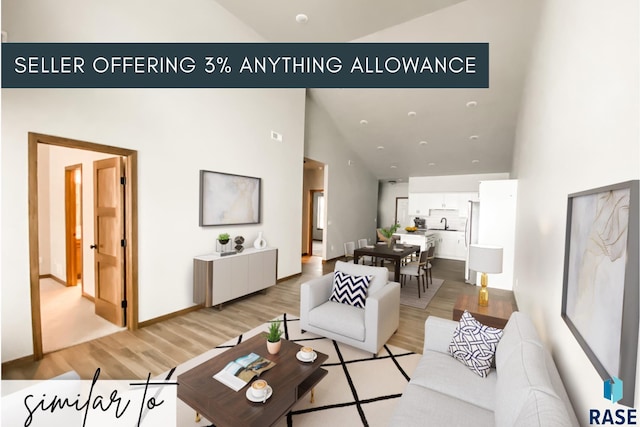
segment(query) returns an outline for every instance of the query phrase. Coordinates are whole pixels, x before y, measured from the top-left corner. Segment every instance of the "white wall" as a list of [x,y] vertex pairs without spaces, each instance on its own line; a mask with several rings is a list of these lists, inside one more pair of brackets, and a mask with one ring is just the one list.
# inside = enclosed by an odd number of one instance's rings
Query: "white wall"
[[412,177],[409,178],[409,193],[432,192],[478,192],[479,184],[480,181],[499,180],[509,179],[509,172],[501,173],[474,174],[460,175],[438,176]]
[[[327,227],[324,238],[326,250],[325,259],[332,259],[344,255],[344,243],[366,237],[375,243],[377,218],[378,181],[365,167],[348,146],[345,140],[327,114],[313,99],[307,98],[307,109],[305,157],[325,163],[327,169],[324,189],[327,214]],[[352,159],[352,165],[347,164]]]
[[51,259],[50,228],[51,230],[50,203],[49,162],[49,154],[50,146],[41,146],[38,152],[38,175],[43,178],[38,180],[38,221],[39,243],[39,263],[40,275],[45,275],[52,274]]
[[[567,194],[640,177],[639,91],[640,87],[640,26],[638,2],[616,0],[612,2],[555,0],[545,3],[535,53],[531,63],[518,132],[514,164],[519,185],[515,269],[515,290],[519,308],[532,316],[539,331],[550,346],[579,418],[583,424],[588,424],[588,408],[616,408],[602,398],[602,381],[560,316],[561,308]],[[640,395],[640,382],[636,381],[635,404],[637,408]]]
[[[378,227],[388,227],[393,224],[395,220],[396,200],[397,197],[408,197],[408,182],[401,182],[393,184],[383,181],[379,181],[378,222]],[[410,225],[414,225],[412,221]]]
[[[304,90],[186,90],[174,89],[90,90],[2,89],[1,167],[3,172],[2,189],[2,362],[32,354],[29,284],[27,185],[27,133],[31,131],[138,150],[139,288],[139,320],[143,321],[192,306],[192,256],[214,252],[216,236],[221,232],[244,236],[250,244],[261,230],[270,246],[278,247],[278,277],[283,278],[300,272],[300,252],[305,99]],[[42,41],[261,41],[256,34],[215,3],[204,0],[190,0],[180,3],[141,1],[135,3],[120,1],[88,4],[79,0],[67,0],[64,8],[42,0],[4,0],[2,6],[2,27],[14,42]],[[262,223],[258,225],[202,228],[198,226],[199,169],[262,177]],[[270,140],[271,129],[283,134],[283,143]]]

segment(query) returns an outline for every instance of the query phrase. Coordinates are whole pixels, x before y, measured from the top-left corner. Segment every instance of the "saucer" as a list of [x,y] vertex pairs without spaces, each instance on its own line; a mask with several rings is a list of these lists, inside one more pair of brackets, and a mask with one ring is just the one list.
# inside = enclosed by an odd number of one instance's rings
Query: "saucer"
[[296,355],[296,357],[299,361],[304,362],[311,362],[315,361],[317,357],[317,354],[314,350],[313,354],[313,357],[309,360],[302,358],[300,350]]
[[[263,402],[264,398],[262,397],[254,397],[254,396],[251,392],[251,387],[249,387],[246,392],[246,395],[247,399],[253,402],[259,403]],[[273,390],[271,386],[267,386],[267,392],[266,399],[269,399],[273,393]]]
[[374,245],[366,245],[363,247],[368,248],[374,248]]
[[393,251],[397,252],[401,252],[404,250],[401,248],[394,248]]

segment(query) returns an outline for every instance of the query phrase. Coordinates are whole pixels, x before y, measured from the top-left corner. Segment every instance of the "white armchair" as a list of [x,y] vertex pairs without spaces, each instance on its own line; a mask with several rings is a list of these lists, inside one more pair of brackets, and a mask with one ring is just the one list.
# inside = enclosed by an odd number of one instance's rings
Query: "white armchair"
[[373,276],[369,286],[364,309],[346,304],[330,301],[333,284],[334,273],[330,273],[302,284],[301,289],[300,317],[302,331],[309,331],[372,353],[376,354],[399,327],[400,284],[396,282],[389,282],[389,273],[387,267],[375,267],[336,261],[335,271],[341,271],[349,275],[360,276],[369,275]]

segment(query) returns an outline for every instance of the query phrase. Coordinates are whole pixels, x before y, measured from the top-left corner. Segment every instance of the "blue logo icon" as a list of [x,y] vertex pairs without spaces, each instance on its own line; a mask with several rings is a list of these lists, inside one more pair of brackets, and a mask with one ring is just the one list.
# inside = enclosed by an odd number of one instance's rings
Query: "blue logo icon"
[[604,380],[604,398],[611,401],[612,403],[616,403],[623,398],[623,381],[615,376],[611,379]]

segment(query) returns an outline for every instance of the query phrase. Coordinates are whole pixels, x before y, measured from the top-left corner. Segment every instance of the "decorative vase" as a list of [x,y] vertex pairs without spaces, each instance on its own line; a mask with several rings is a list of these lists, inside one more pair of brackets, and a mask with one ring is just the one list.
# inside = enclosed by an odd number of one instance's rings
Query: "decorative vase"
[[395,240],[393,236],[389,238],[388,238],[387,242],[388,248],[392,248],[394,246]]
[[259,231],[257,239],[254,242],[254,248],[259,249],[263,249],[267,247],[267,241],[262,238],[263,233]]
[[267,349],[270,355],[271,354],[276,354],[280,351],[281,345],[281,340],[280,340],[276,342],[271,342],[267,340]]
[[217,239],[217,251],[220,252],[225,252],[229,250],[231,248],[227,247],[227,246],[229,242],[229,239],[221,240]]

